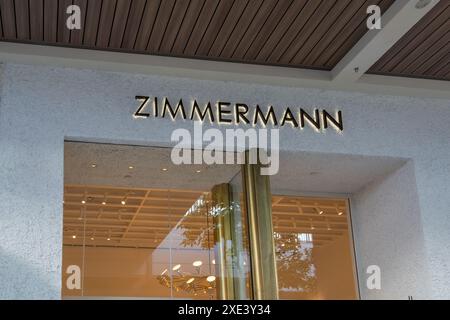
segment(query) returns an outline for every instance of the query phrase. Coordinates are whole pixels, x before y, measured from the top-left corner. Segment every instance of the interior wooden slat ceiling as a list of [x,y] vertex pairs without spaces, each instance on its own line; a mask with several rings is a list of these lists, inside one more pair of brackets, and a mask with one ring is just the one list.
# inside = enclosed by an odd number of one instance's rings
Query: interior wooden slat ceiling
[[405,76],[427,77],[429,78],[450,80],[450,1],[445,0],[440,2],[404,36],[368,71],[372,73]]
[[[306,68],[331,70],[367,31],[366,22],[368,5],[378,4],[383,14],[395,0],[0,0],[0,35],[2,41],[17,41],[37,44],[66,46],[159,55]],[[377,73],[449,79],[449,23],[448,0],[443,0],[384,56],[369,72]],[[66,7],[72,4],[80,6],[82,18],[82,30],[69,30],[66,26]]]

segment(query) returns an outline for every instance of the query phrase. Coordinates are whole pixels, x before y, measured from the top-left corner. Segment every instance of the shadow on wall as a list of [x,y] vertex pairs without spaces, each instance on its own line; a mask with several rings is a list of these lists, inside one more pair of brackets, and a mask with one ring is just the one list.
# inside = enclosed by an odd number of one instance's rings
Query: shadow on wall
[[[31,262],[22,257],[8,253],[2,248],[0,248],[0,299],[20,300],[31,299],[58,299],[60,296],[60,288],[54,286],[48,274],[45,273]],[[14,279],[14,281],[10,281],[10,279]]]

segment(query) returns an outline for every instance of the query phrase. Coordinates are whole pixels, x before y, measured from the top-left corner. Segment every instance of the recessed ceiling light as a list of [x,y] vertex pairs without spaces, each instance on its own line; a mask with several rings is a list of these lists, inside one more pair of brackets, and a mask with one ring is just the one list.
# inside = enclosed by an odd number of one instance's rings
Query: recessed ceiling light
[[106,205],[106,201],[104,201],[103,200],[102,205]]
[[110,241],[112,239],[108,237],[107,240],[108,241]]
[[191,278],[185,282],[188,284],[189,284],[193,282],[194,280],[195,282],[195,278]]
[[84,200],[81,201],[82,204],[86,204],[86,201]]
[[196,170],[196,173],[201,173],[201,170]]
[[122,200],[121,203],[122,205],[126,205],[126,201],[124,200]]
[[92,165],[91,163],[91,168],[96,168],[97,166],[97,164],[93,163]]
[[94,240],[94,237],[89,238],[92,240]]
[[182,265],[178,264],[176,265],[171,269],[174,271],[176,271],[180,269],[182,267],[180,266]]
[[168,171],[168,169],[166,168],[162,168],[162,171]]
[[207,281],[210,282],[210,283],[215,281],[216,279],[216,277],[212,275],[207,277]]
[[76,235],[73,235],[72,238],[75,239],[76,239]]
[[339,216],[343,215],[343,213],[344,212],[340,211],[338,213]]
[[421,9],[425,7],[429,4],[430,4],[431,0],[420,0],[416,3],[415,8],[420,9]]
[[319,213],[319,215],[322,215],[323,214],[323,210],[320,210]]
[[134,166],[129,166],[128,168],[131,170],[135,169],[134,168]]
[[198,260],[200,261],[194,261],[193,264],[194,267],[200,267],[202,265],[202,261]]

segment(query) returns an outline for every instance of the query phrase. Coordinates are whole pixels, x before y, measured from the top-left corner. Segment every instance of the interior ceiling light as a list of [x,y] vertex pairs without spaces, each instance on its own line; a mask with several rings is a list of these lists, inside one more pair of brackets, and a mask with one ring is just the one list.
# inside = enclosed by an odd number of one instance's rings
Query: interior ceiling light
[[108,237],[107,240],[108,241],[110,241],[112,239]]
[[194,280],[195,282],[195,278],[191,278],[187,280],[186,283],[189,284],[193,282]]
[[72,238],[75,239],[76,239],[76,235],[73,235]]
[[216,279],[216,277],[212,275],[207,277],[207,281],[210,282],[210,283],[215,281]]
[[174,271],[176,271],[180,269],[182,267],[180,266],[182,265],[178,264],[176,265],[171,269]]
[[162,168],[162,171],[168,171],[168,169],[166,168]]
[[425,7],[429,4],[430,4],[431,0],[420,0],[416,3],[415,8],[420,9],[421,9]]
[[194,267],[200,267],[202,265],[202,261],[198,260],[200,261],[194,261],[193,264]]
[[102,205],[106,205],[106,201],[104,201],[103,200]]
[[86,201],[84,200],[81,201],[82,204],[86,204]]
[[196,173],[201,173],[201,170],[196,170]]
[[131,170],[135,169],[134,168],[134,166],[130,165],[128,168]]
[[340,211],[338,213],[339,216],[343,215],[343,213],[344,212]]
[[91,168],[96,168],[97,166],[97,164],[93,163],[92,165],[91,163]]

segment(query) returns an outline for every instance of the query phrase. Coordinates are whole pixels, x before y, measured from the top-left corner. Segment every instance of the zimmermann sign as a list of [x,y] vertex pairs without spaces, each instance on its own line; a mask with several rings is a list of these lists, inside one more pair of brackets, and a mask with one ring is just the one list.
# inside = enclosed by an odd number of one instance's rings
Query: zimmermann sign
[[194,99],[187,102],[181,99],[177,101],[169,101],[168,97],[163,98],[144,96],[137,96],[135,97],[139,104],[137,109],[133,115],[136,118],[142,118],[157,117],[164,118],[169,117],[173,120],[179,119],[224,124],[233,124],[261,125],[265,126],[269,125],[281,127],[288,125],[293,127],[302,129],[306,126],[311,127],[317,131],[325,130],[330,127],[334,128],[337,132],[343,132],[343,125],[342,112],[338,110],[332,112],[322,109],[315,108],[308,111],[300,107],[295,108],[285,107],[277,110],[271,105],[264,107],[258,105],[250,106],[244,103],[219,101],[214,103],[208,102],[200,104]]

